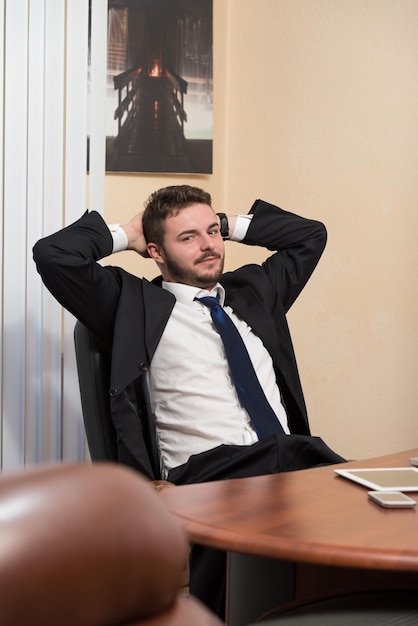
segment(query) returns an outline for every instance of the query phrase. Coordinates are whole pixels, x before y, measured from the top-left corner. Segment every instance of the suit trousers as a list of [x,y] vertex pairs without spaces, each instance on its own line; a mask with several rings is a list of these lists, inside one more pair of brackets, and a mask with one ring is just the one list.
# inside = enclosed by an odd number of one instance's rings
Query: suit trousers
[[[331,464],[342,463],[346,460],[331,449],[318,437],[299,435],[272,435],[250,446],[221,445],[213,449],[191,457],[186,463],[170,470],[167,480],[178,485],[255,476],[304,469]],[[223,620],[225,616],[226,556],[224,551],[194,545],[191,552],[190,573],[190,593],[199,599]]]

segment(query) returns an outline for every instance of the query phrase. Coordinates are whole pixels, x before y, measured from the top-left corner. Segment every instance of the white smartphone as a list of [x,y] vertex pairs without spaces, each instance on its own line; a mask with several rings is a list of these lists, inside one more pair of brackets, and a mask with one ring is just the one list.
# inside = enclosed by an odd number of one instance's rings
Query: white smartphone
[[389,508],[393,508],[412,507],[416,505],[416,501],[403,493],[398,491],[369,491],[368,494],[369,498],[378,504],[383,507]]

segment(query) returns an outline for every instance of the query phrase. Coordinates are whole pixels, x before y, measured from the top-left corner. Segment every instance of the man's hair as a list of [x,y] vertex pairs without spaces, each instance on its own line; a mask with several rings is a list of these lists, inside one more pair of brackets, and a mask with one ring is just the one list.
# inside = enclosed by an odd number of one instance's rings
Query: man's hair
[[162,247],[164,241],[165,227],[165,220],[169,217],[177,215],[183,209],[194,204],[204,204],[212,206],[210,194],[199,188],[186,185],[177,185],[163,188],[156,191],[149,197],[145,204],[145,210],[142,221],[144,237],[147,243],[152,242]]

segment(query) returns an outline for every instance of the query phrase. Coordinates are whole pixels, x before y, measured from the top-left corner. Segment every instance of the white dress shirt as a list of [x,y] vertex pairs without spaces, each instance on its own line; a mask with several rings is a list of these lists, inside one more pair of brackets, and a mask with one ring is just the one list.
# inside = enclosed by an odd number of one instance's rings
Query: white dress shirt
[[[186,284],[163,282],[163,287],[175,295],[176,303],[153,357],[148,374],[151,402],[154,414],[162,476],[166,477],[169,470],[187,461],[191,456],[223,444],[248,445],[256,442],[258,438],[247,413],[241,405],[231,378],[221,338],[213,324],[209,309],[194,298],[211,295],[217,296],[223,306],[225,296],[223,287],[219,284],[210,292]],[[271,357],[261,341],[246,323],[235,314],[230,307],[225,307],[225,311],[230,316],[243,338],[261,385],[285,432],[289,433],[287,418],[276,381]],[[240,241],[245,235],[251,216],[239,216],[232,238]],[[110,229],[115,241],[114,252],[126,249],[127,242],[117,225],[110,225]]]

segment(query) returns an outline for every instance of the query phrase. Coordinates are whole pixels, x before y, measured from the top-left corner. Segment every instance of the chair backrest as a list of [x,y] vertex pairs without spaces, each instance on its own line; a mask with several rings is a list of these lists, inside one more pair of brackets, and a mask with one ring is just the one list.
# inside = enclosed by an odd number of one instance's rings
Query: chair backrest
[[92,461],[117,461],[117,446],[116,433],[111,419],[109,399],[110,373],[110,356],[102,349],[92,333],[78,320],[75,325],[74,334],[75,349],[83,417],[87,440]]
[[0,545],[0,625],[5,626],[113,626],[117,624],[121,626],[221,626],[219,620],[192,598],[187,598],[180,592],[189,555],[189,546],[182,530],[149,483],[135,471],[112,463],[91,464],[56,464],[33,468],[0,477],[0,518],[1,522]]

